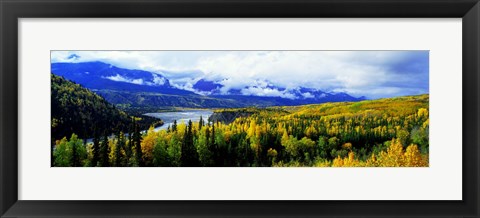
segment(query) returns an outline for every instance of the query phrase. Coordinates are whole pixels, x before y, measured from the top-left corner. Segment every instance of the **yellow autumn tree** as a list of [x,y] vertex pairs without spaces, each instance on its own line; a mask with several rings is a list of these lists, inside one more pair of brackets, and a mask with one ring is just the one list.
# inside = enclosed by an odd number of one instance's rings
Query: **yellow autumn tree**
[[418,117],[424,117],[422,116],[428,117],[429,113],[427,109],[423,108],[420,108],[417,113]]
[[157,135],[155,131],[154,130],[153,126],[151,126],[148,131],[146,135],[141,142],[142,156],[144,162],[147,166],[151,164],[153,160],[153,150],[156,143]]
[[378,161],[379,166],[384,167],[399,167],[404,165],[403,148],[403,147],[400,140],[394,138],[391,142],[389,147],[388,147],[386,152],[384,151],[380,152],[379,156]]
[[365,166],[368,167],[375,167],[379,165],[377,159],[377,158],[374,153],[371,156],[366,162]]
[[339,155],[335,160],[334,158],[332,167],[357,167],[365,165],[363,164],[359,161],[360,160],[355,159],[355,153],[351,151],[348,153],[348,157],[342,158]]
[[352,144],[348,142],[342,145],[343,150],[344,149],[347,150],[351,150],[352,148]]
[[406,148],[406,152],[404,154],[405,162],[405,166],[408,167],[423,167],[428,166],[428,162],[427,162],[426,158],[422,157],[417,145],[413,145],[413,144]]

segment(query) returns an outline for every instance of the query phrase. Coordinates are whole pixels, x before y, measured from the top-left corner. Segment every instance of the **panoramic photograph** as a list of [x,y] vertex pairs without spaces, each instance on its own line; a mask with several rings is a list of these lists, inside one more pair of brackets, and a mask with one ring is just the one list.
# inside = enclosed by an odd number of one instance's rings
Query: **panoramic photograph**
[[216,51],[99,51],[74,50],[70,51],[51,51],[51,167],[429,167],[429,51],[419,50],[403,51],[261,51],[226,50]]

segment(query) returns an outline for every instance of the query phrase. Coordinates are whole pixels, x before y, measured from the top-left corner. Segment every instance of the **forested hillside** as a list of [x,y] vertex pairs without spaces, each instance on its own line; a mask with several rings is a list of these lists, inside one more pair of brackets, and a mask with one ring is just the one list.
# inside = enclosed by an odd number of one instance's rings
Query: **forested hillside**
[[150,108],[154,109],[152,112],[161,108],[170,107],[207,108],[221,108],[240,107],[244,107],[250,103],[248,102],[244,103],[229,99],[219,99],[206,96],[196,95],[176,95],[148,92],[130,92],[126,91],[104,90],[96,90],[94,91],[113,104],[125,106],[126,109],[135,108]]
[[[51,128],[52,140],[59,140],[65,137],[70,137],[74,132],[80,139],[93,138],[94,134],[109,134],[118,131],[126,131],[132,123],[132,117],[123,111],[118,109],[100,96],[94,93],[78,84],[67,80],[62,77],[51,74]],[[155,122],[161,122],[153,118],[145,117],[137,117],[138,123],[144,125],[140,128],[147,128]]]
[[[255,166],[259,167],[280,166],[357,167],[355,166],[384,167],[402,166],[407,167],[428,167],[429,141],[429,95],[421,95],[355,102],[335,103],[287,107],[228,109],[216,111],[217,114],[223,113],[230,114],[241,113],[230,123],[215,122],[211,123],[202,122],[173,125],[166,130],[156,132],[152,128],[142,135],[137,129],[127,138],[120,132],[112,138],[103,137],[102,142],[79,146],[81,142],[75,136],[58,142],[54,155],[56,166],[140,166],[162,166],[166,167],[181,166],[215,166],[219,167],[230,166]],[[73,156],[72,150],[78,151],[77,147],[84,149],[81,156]]]

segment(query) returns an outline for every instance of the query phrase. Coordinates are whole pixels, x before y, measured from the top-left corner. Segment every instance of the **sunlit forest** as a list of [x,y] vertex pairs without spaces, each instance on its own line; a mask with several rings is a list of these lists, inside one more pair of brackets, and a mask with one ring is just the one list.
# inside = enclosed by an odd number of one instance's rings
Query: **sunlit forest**
[[[207,122],[202,119],[198,122],[174,123],[165,130],[155,131],[153,125],[146,131],[142,131],[140,120],[109,109],[103,109],[122,117],[121,128],[110,128],[109,131],[97,133],[93,127],[82,131],[56,138],[53,150],[52,165],[58,167],[229,167],[429,167],[429,94],[425,95],[409,96],[352,102],[330,103],[296,106],[283,106],[259,108],[218,109]],[[218,118],[223,114],[234,114],[236,118],[228,121]],[[104,108],[109,108],[108,104],[98,101],[95,105]],[[69,132],[62,128],[54,134],[62,134]],[[93,138],[90,143],[84,139],[88,136]],[[56,122],[51,125],[60,125]]]

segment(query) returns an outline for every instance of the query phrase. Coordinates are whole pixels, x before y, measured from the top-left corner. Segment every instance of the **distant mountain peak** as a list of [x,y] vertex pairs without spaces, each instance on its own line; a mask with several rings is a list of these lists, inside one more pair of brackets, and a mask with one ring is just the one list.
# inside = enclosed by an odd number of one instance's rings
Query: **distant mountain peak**
[[90,62],[68,63],[51,63],[51,72],[56,75],[62,76],[87,88],[95,90],[110,90],[136,92],[149,92],[167,94],[196,95],[193,92],[173,87],[170,83],[169,79],[160,74],[143,70],[128,69],[120,68],[110,64],[99,61],[94,61]]
[[316,88],[306,87],[302,86],[288,89],[281,86],[277,86],[272,82],[266,79],[259,79],[254,81],[251,85],[245,86],[243,88],[231,89],[221,92],[219,91],[225,86],[221,84],[221,81],[213,81],[203,78],[202,78],[193,85],[193,89],[200,93],[209,95],[210,96],[219,96],[238,95],[264,97],[277,97],[300,101],[304,100],[321,102],[336,101],[351,101],[364,100],[366,97],[356,98],[344,92],[333,93],[326,92]]

